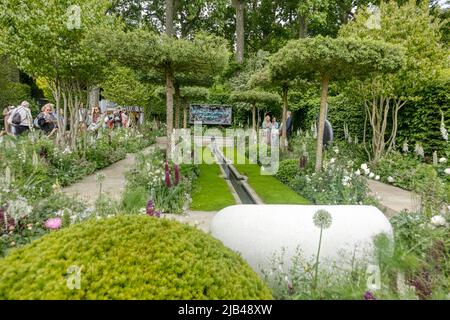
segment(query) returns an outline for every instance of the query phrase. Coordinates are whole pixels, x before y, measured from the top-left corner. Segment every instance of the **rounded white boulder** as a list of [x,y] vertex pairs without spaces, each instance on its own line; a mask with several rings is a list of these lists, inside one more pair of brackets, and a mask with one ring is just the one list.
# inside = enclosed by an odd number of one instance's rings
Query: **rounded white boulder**
[[373,242],[374,237],[380,234],[385,234],[392,239],[393,235],[392,227],[385,215],[375,207],[367,206],[312,206],[290,205],[238,205],[224,208],[213,219],[211,225],[211,232],[214,237],[222,241],[224,245],[241,254],[254,270],[259,273],[273,266],[273,256],[279,256],[282,252],[283,269],[289,270],[292,265],[292,258],[297,257],[300,249],[302,259],[314,262],[317,254],[321,229],[314,223],[313,218],[316,212],[320,210],[326,210],[330,215],[332,220],[329,228],[323,229],[320,256],[320,263],[326,265],[332,263],[340,265],[349,265],[352,259],[369,261],[373,254],[374,247]]

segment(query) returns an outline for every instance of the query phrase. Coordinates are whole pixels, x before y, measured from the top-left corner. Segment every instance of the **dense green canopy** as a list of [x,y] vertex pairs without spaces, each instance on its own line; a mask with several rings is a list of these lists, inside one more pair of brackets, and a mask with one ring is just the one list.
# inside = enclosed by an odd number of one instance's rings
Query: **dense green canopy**
[[353,77],[367,77],[374,72],[394,71],[402,66],[404,53],[402,47],[386,43],[382,41],[354,39],[352,38],[331,38],[319,36],[314,38],[292,40],[275,54],[270,57],[270,71],[273,80],[285,80],[299,78],[297,77],[311,79],[318,75],[327,76],[331,79],[349,79]]
[[323,134],[326,117],[329,84],[330,80],[348,80],[356,78],[366,78],[375,73],[392,72],[400,69],[404,62],[404,51],[402,47],[386,43],[382,41],[354,39],[350,38],[331,38],[319,36],[318,37],[291,41],[270,58],[270,74],[272,81],[294,80],[299,78],[311,80],[319,78],[322,84],[321,102],[317,140],[316,159],[316,171],[320,171],[322,167],[323,139]]
[[281,99],[279,95],[268,92],[261,91],[257,90],[249,90],[247,91],[237,91],[233,92],[230,96],[230,100],[236,102],[243,102],[251,104],[276,104],[281,103]]

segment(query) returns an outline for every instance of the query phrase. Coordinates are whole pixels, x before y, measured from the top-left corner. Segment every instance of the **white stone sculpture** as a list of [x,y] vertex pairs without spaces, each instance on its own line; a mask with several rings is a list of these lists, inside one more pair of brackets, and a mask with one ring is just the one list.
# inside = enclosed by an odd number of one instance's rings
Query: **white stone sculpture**
[[385,234],[392,239],[393,235],[392,227],[383,213],[375,207],[367,206],[313,206],[291,205],[238,205],[224,208],[213,219],[211,225],[211,232],[214,237],[222,241],[224,245],[241,254],[254,270],[259,273],[273,266],[271,262],[274,256],[280,254],[284,249],[283,263],[285,271],[288,271],[292,264],[292,258],[298,254],[298,249],[301,249],[302,257],[309,261],[314,261],[316,257],[321,229],[313,221],[314,214],[320,210],[325,210],[330,213],[332,221],[330,228],[323,229],[320,257],[320,265],[326,265],[332,263],[349,265],[353,256],[357,260],[365,259],[368,263],[373,254],[373,239],[376,235]]

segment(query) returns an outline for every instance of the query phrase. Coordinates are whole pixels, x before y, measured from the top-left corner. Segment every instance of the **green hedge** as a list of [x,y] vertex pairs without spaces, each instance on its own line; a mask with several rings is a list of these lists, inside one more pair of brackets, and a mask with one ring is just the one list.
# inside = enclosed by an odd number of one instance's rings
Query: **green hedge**
[[[0,299],[272,299],[271,294],[268,288],[239,256],[208,235],[189,226],[163,219],[151,218],[147,216],[124,215],[118,217],[102,220],[93,220],[59,231],[49,234],[25,247],[11,252],[6,258],[0,260]],[[80,289],[70,290],[67,285],[68,268],[72,266],[82,267]]]

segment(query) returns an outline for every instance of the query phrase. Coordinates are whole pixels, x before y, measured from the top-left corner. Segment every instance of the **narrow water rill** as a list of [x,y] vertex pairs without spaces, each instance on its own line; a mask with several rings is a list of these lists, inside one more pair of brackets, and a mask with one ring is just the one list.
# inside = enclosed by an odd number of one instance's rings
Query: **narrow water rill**
[[233,165],[223,154],[217,147],[214,140],[212,139],[211,149],[214,155],[216,156],[218,163],[222,168],[226,175],[225,179],[229,181],[241,201],[242,204],[258,204],[258,200],[254,196],[251,191],[250,188],[246,182],[245,177],[241,175],[238,171]]

